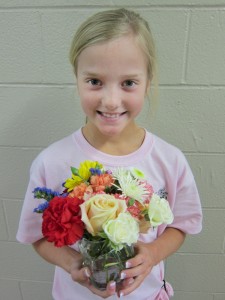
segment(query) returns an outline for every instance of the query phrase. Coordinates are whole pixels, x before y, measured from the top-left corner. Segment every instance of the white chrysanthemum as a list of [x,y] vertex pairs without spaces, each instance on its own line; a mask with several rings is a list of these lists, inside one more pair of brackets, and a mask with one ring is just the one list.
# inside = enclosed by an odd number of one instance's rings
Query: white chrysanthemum
[[119,187],[118,188],[122,191],[123,195],[134,199],[142,203],[144,199],[148,196],[149,192],[145,186],[145,184],[140,182],[137,178],[134,178],[130,172],[122,168],[118,168],[113,174],[116,179],[117,179],[119,183]]
[[128,170],[127,170],[123,168],[118,168],[114,170],[113,171],[113,177],[118,180],[120,179],[118,178],[126,177],[128,174],[129,173]]

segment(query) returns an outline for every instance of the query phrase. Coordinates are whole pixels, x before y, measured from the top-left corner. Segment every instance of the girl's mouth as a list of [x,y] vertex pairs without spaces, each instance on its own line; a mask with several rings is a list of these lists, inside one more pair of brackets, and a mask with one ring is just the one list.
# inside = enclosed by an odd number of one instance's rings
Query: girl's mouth
[[119,113],[109,113],[98,111],[96,112],[99,114],[103,117],[111,119],[117,119],[126,113],[127,112]]

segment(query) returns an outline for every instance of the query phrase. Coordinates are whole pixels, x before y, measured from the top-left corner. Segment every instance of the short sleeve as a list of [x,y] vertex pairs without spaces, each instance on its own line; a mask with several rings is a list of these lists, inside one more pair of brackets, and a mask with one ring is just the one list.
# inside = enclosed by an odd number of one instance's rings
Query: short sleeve
[[34,213],[34,208],[36,208],[39,204],[43,202],[43,199],[34,199],[33,195],[33,191],[35,187],[41,187],[45,186],[44,166],[41,159],[39,155],[34,161],[31,166],[30,171],[30,178],[25,197],[22,209],[20,218],[19,225],[16,237],[18,241],[22,243],[29,244],[33,243],[43,237],[42,232],[42,214]]
[[[172,209],[174,217],[174,222],[167,227],[176,228],[188,234],[195,234],[199,233],[202,229],[202,211],[200,199],[198,191],[194,177],[189,165],[186,159],[182,153],[179,154],[177,165],[177,173],[175,182],[174,191],[171,198],[168,195],[168,200]],[[159,235],[165,230],[166,226],[162,225],[159,228]],[[174,180],[174,178],[170,181]]]

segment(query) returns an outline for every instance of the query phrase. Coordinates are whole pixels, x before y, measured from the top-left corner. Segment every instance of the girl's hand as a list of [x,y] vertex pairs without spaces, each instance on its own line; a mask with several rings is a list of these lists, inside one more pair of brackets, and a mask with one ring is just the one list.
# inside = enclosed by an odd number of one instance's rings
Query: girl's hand
[[98,296],[103,298],[107,298],[115,294],[116,292],[116,286],[115,282],[112,281],[108,283],[106,290],[102,291],[94,287],[91,283],[89,277],[90,279],[90,272],[88,268],[86,267],[82,267],[82,260],[79,261],[75,260],[71,267],[71,271],[70,271],[72,279],[90,290],[92,293],[98,295]]
[[139,241],[136,245],[136,249],[137,253],[135,257],[129,260],[127,268],[131,268],[121,271],[122,278],[126,278],[122,284],[118,292],[118,295],[127,295],[139,287],[145,278],[151,271],[153,267],[166,258],[170,255],[174,253],[179,249],[183,242],[185,238],[186,234],[178,229],[170,227],[165,229],[162,235],[157,238],[157,239],[150,243],[144,243]]
[[151,244],[147,244],[139,241],[136,245],[135,247],[136,251],[136,256],[133,258],[128,260],[127,263],[127,267],[130,269],[123,270],[121,273],[121,278],[124,279],[122,284],[118,292],[118,296],[124,296],[129,294],[139,287],[144,280],[146,276],[150,273],[154,265],[154,261],[153,256],[151,252]]
[[55,244],[48,242],[44,237],[43,239],[36,241],[33,245],[34,248],[40,256],[50,263],[51,263],[60,267],[70,274],[73,280],[86,287],[93,293],[103,298],[106,298],[116,293],[116,286],[114,282],[109,282],[105,291],[101,291],[97,289],[91,284],[89,279],[90,275],[88,268],[84,268],[82,264],[83,262],[82,255],[70,247],[66,246],[58,248],[53,245]]

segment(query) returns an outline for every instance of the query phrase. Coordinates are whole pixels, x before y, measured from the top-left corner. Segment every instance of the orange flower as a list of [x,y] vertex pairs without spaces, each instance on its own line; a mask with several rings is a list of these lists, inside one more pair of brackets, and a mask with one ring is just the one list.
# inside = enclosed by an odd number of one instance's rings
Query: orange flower
[[83,199],[83,197],[89,186],[85,183],[82,183],[80,184],[74,188],[72,192],[71,193],[70,192],[68,196],[73,198],[76,197],[80,199]]
[[114,180],[110,174],[102,174],[100,175],[95,175],[91,176],[91,180],[90,180],[92,187],[95,193],[96,192],[104,191],[106,187],[110,187],[114,182]]

